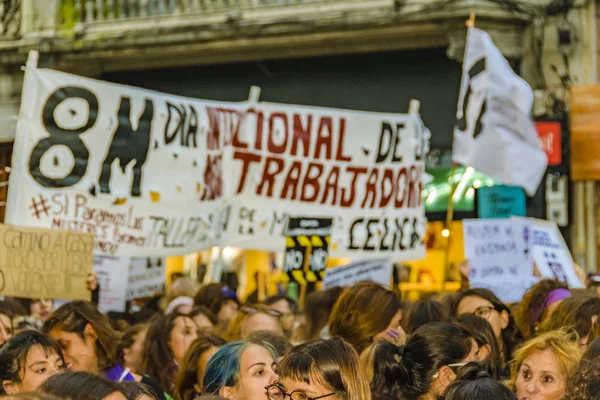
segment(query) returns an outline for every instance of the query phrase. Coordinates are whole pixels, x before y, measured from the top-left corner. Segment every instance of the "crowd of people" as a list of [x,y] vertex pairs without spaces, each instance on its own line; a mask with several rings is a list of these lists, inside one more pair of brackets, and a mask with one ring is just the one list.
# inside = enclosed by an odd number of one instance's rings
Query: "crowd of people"
[[280,293],[261,302],[240,302],[234,290],[217,283],[201,286],[187,278],[178,279],[163,297],[139,301],[130,312],[101,314],[93,302],[73,301],[54,310],[51,300],[4,299],[0,304],[0,394],[14,399],[165,400],[223,399],[236,400],[476,400],[493,399],[545,400],[600,399],[600,298],[594,289],[575,291],[557,281],[543,280],[531,288],[519,304],[503,304],[494,293],[484,289],[466,289],[456,293],[436,294],[412,303],[403,300],[398,292],[368,281],[346,288],[333,288],[309,293],[302,305]]

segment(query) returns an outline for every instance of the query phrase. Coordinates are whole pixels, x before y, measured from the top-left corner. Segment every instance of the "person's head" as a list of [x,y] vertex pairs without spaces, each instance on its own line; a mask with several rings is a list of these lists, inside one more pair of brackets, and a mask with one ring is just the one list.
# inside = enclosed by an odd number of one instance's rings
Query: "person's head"
[[320,332],[327,324],[331,315],[333,308],[343,291],[343,287],[333,287],[326,290],[312,292],[306,296],[303,309],[304,317],[304,323],[301,330],[302,342],[319,338]]
[[403,326],[407,334],[409,334],[417,330],[419,327],[431,322],[445,322],[449,320],[449,311],[439,302],[431,300],[420,300],[410,306],[406,316],[403,320]]
[[600,298],[589,296],[575,296],[566,299],[558,305],[552,314],[552,318],[546,319],[539,329],[540,333],[564,329],[576,335],[583,350],[587,349],[594,324],[600,314]]
[[225,344],[211,359],[206,368],[202,383],[202,394],[220,395],[230,400],[265,400],[266,387],[278,380],[275,368],[278,356],[274,348],[265,342],[254,342],[245,340]]
[[444,322],[425,324],[409,337],[405,346],[397,346],[386,341],[381,341],[375,345],[374,356],[374,376],[371,386],[372,392],[392,398],[403,398],[407,400],[416,400],[429,394],[435,397],[443,395],[446,389],[456,378],[457,368],[473,361],[477,361],[477,345],[467,330],[455,324]]
[[373,282],[359,282],[345,291],[336,303],[329,319],[329,332],[332,337],[339,336],[350,343],[359,354],[376,338],[383,335],[390,330],[396,330],[400,328],[402,304],[399,297],[393,292]]
[[[195,281],[186,277],[184,277],[173,282],[165,295],[160,301],[161,308],[166,311],[165,313],[176,312],[187,314],[191,309],[193,304],[193,300],[200,288],[200,285]],[[179,298],[186,298],[185,302],[172,306],[169,312],[166,312],[167,308],[172,302]]]
[[0,302],[0,347],[13,336],[14,332],[13,325],[13,318],[14,316],[11,308],[3,302]]
[[293,347],[292,345],[285,335],[278,333],[270,331],[255,331],[247,338],[251,341],[265,342],[268,343],[276,350],[279,357],[278,361],[285,356],[291,351]]
[[280,334],[284,333],[283,327],[281,323],[281,316],[279,312],[271,309],[263,305],[256,305],[252,306],[244,306],[240,308],[236,316],[231,322],[226,338],[229,341],[233,341],[246,339],[254,332],[260,330],[272,331]]
[[194,306],[204,306],[213,312],[217,317],[221,324],[226,325],[235,317],[239,307],[239,301],[235,292],[231,289],[219,283],[213,283],[202,287],[195,297]]
[[493,379],[500,380],[503,368],[502,357],[500,347],[497,339],[490,324],[484,319],[472,314],[464,314],[456,319],[454,323],[466,329],[471,335],[475,341],[478,347],[477,359],[481,362],[485,362],[489,367],[489,371]]
[[20,393],[12,395],[2,396],[2,400],[65,400],[58,397],[48,394],[37,392],[27,392],[25,393]]
[[458,369],[457,379],[449,386],[443,400],[517,400],[516,396],[509,388],[493,379],[486,367],[486,364],[474,363],[470,363]]
[[38,390],[44,393],[67,399],[88,400],[128,400],[120,389],[119,384],[109,381],[99,376],[85,372],[64,372],[66,373],[57,374],[51,377],[42,384]]
[[38,386],[51,376],[63,370],[65,365],[62,352],[57,343],[45,334],[35,331],[24,331],[11,338],[0,350],[0,394],[14,394],[22,392],[28,392],[36,390]]
[[62,306],[51,315],[44,325],[44,331],[57,341],[62,350],[68,367],[74,371],[82,371],[92,373],[102,373],[112,367],[116,360],[119,339],[118,335],[112,328],[107,318],[89,303],[82,301],[75,301]]
[[532,337],[536,332],[541,324],[564,299],[570,297],[568,290],[567,285],[556,280],[548,279],[544,279],[532,287],[524,296],[515,313],[515,319],[522,333],[528,338]]
[[562,400],[597,400],[600,395],[600,360],[590,361],[582,360],[576,372],[568,381],[566,393],[562,398]]
[[[317,340],[305,343],[292,349],[290,353],[282,359],[278,366],[279,381],[268,389],[268,400],[283,400],[291,397],[292,400],[324,397],[333,400],[370,400],[371,396],[368,381],[362,368],[356,351],[347,343],[337,338],[332,340]],[[286,394],[292,396],[286,398]]]
[[523,341],[523,336],[517,325],[509,308],[493,293],[486,289],[472,289],[461,292],[454,297],[451,307],[451,315],[455,317],[459,317],[466,314],[473,314],[487,320],[492,328],[502,350],[503,359],[507,362],[512,359],[512,355],[517,346]]
[[118,349],[118,354],[117,361],[125,368],[129,368],[134,373],[140,373],[142,370],[142,356],[147,333],[149,326],[148,324],[138,324],[128,328],[122,335]]
[[201,386],[202,378],[207,365],[209,361],[226,342],[219,337],[214,335],[207,336],[201,336],[193,342],[188,351],[182,364],[177,378],[176,389],[176,393],[179,400],[192,400],[196,398],[198,394],[202,391]]
[[513,362],[511,366],[511,384],[520,399],[535,400],[559,400],[565,393],[568,379],[574,374],[581,358],[581,350],[577,343],[573,342],[569,334],[561,331],[552,331],[538,336],[527,342],[515,352]]
[[591,342],[583,355],[582,359],[589,361],[594,361],[598,359],[600,359],[600,338],[597,338]]
[[185,315],[175,313],[165,316],[159,316],[150,326],[147,334],[142,357],[142,371],[146,374],[158,379],[164,389],[168,391],[172,390],[178,369],[179,365],[183,364],[186,353],[194,340],[198,337],[197,332],[197,328],[192,319]]
[[298,312],[298,307],[297,302],[288,296],[283,294],[280,294],[269,297],[262,302],[262,303],[273,310],[278,311],[281,315],[281,319],[284,330],[289,335],[292,331],[296,320],[296,316]]
[[194,303],[193,298],[185,296],[181,296],[172,300],[166,307],[164,312],[166,315],[174,313],[177,313],[186,315],[190,313],[193,308]]
[[205,307],[200,306],[192,309],[192,311],[188,314],[194,321],[198,329],[201,334],[212,334],[214,331],[218,323],[218,320],[216,316],[212,311]]
[[151,388],[144,384],[136,382],[124,382],[119,384],[120,390],[125,396],[128,400],[158,400],[155,395]]
[[28,305],[27,310],[31,316],[35,318],[39,321],[43,323],[48,319],[54,310],[54,304],[52,299],[33,299],[28,301]]

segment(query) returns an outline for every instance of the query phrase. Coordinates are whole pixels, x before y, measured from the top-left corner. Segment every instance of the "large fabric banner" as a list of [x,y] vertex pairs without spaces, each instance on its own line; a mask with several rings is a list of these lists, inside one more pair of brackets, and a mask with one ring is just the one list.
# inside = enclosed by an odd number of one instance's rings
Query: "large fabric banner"
[[87,79],[55,71],[29,68],[26,73],[14,151],[6,218],[11,224],[69,230],[96,235],[95,254],[115,256],[163,256],[187,253],[219,243],[215,224],[223,198],[222,187],[222,146],[228,139],[220,136],[230,119],[214,111],[225,106],[233,110],[239,105],[193,100]]
[[27,69],[11,174],[7,218],[8,223],[91,233],[96,235],[95,254],[114,256],[164,256],[187,253],[218,245],[284,252],[288,217],[333,218],[330,256],[379,258],[392,255],[396,260],[417,259],[424,255],[425,216],[421,195],[425,153],[428,146],[422,120],[414,114],[384,114],[266,103],[226,103],[191,99],[87,79],[55,71]]

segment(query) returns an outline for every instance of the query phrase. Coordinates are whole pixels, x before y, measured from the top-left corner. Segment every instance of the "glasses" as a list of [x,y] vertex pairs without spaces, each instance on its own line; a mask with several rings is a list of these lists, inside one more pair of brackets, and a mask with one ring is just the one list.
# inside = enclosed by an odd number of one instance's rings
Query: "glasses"
[[288,394],[281,385],[277,384],[273,384],[265,388],[267,391],[267,396],[269,400],[285,400],[287,397],[291,400],[316,400],[321,399],[335,395],[335,393],[331,393],[324,395],[316,397],[311,397],[307,396],[304,392],[300,390],[296,390]]
[[[468,364],[470,362],[460,362],[462,363],[457,363],[445,365],[448,367],[452,369],[462,367]],[[436,379],[438,378],[440,373],[439,374],[439,370],[437,373],[433,375],[432,379]]]
[[254,314],[259,312],[267,314],[273,316],[277,318],[281,318],[282,317],[281,313],[275,310],[267,309],[259,309],[245,306],[241,308],[241,311],[247,314]]
[[477,308],[475,312],[473,314],[477,316],[487,320],[490,316],[492,312],[492,311],[496,308],[487,306],[483,306],[478,308]]

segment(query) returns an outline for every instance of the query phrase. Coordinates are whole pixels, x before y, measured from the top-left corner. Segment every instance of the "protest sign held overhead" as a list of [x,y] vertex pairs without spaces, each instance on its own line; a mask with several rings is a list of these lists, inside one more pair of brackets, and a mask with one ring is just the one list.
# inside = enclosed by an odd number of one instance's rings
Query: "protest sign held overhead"
[[476,220],[463,220],[464,234],[465,257],[469,260],[470,268],[470,274],[469,279],[472,287],[491,289],[504,303],[519,302],[524,294],[529,288],[533,281],[533,271],[532,240],[533,222],[528,219],[480,219]]
[[300,284],[313,283],[322,280],[325,274],[325,270],[332,226],[332,219],[323,219],[291,217],[286,235],[286,247],[284,269],[290,280]]
[[354,262],[349,264],[337,267],[331,268],[327,270],[323,282],[323,290],[338,286],[342,287],[351,286],[361,281],[371,281],[379,284],[385,287],[389,287],[392,279],[393,266],[390,259],[378,259]]
[[471,27],[468,32],[463,68],[463,73],[457,115],[457,124],[454,131],[453,161],[460,164],[471,167],[507,185],[523,187],[529,196],[534,195],[542,179],[547,166],[547,157],[541,146],[537,131],[530,115],[533,103],[533,93],[528,84],[513,71],[507,61],[493,43],[490,36],[484,31]]
[[0,293],[5,296],[28,298],[42,298],[46,299],[57,298],[68,300],[90,300],[90,295],[86,283],[89,274],[92,270],[94,238],[90,235],[64,231],[55,231],[47,229],[25,228],[0,224]]
[[218,245],[279,252],[286,248],[286,232],[291,214],[333,219],[329,253],[334,257],[379,257],[388,255],[400,260],[421,258],[424,254],[425,218],[421,194],[427,138],[426,129],[417,114],[383,114],[267,103],[226,103],[190,99],[83,78],[51,70],[27,68],[17,133],[6,217],[13,224],[90,233],[96,237],[94,254],[114,256],[165,256],[189,253]]
[[126,309],[128,276],[131,259],[128,257],[95,256],[94,259],[94,271],[97,275],[100,292],[98,308],[102,313],[111,311],[120,312],[124,312]]
[[166,269],[165,260],[161,258],[132,258],[129,267],[129,273],[127,277],[127,300],[131,300],[139,298],[151,297],[164,291],[165,287],[165,273]]

